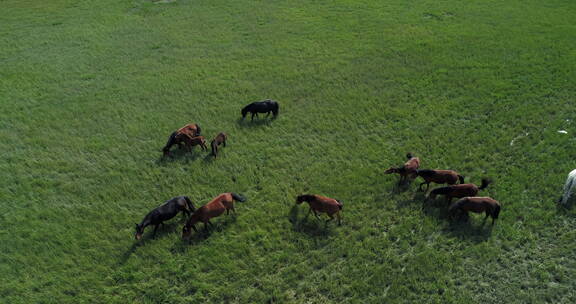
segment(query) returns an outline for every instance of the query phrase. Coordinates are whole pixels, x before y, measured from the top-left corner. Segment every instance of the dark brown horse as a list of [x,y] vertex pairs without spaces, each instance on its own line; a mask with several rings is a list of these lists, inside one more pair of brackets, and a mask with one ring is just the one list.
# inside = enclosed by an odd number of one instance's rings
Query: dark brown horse
[[465,197],[460,199],[453,204],[449,207],[449,211],[450,217],[454,217],[455,213],[459,211],[464,212],[467,216],[468,212],[481,213],[485,212],[486,214],[485,221],[490,215],[492,218],[492,225],[494,225],[494,221],[498,218],[500,211],[501,207],[499,202],[489,197]]
[[318,195],[305,194],[303,195],[299,195],[296,200],[296,204],[300,204],[303,202],[307,202],[309,205],[309,210],[308,214],[312,211],[316,217],[316,218],[320,219],[317,213],[326,213],[329,218],[326,222],[334,219],[334,215],[338,220],[338,224],[341,225],[341,218],[340,213],[343,207],[343,203],[335,199],[330,198]]
[[171,134],[166,144],[162,150],[164,156],[168,156],[170,152],[170,148],[174,145],[178,145],[180,150],[185,143],[184,140],[186,138],[180,135],[185,135],[190,139],[194,137],[199,136],[201,132],[201,127],[197,124],[188,124],[183,127],[172,133]]
[[213,157],[216,158],[218,153],[219,145],[223,144],[223,147],[226,147],[227,134],[223,132],[221,132],[212,140],[211,144],[211,148]]
[[427,186],[426,191],[428,190],[431,182],[439,184],[447,184],[451,185],[456,184],[459,180],[462,185],[464,182],[464,177],[457,172],[452,170],[435,170],[424,169],[416,171],[417,176],[423,177],[424,181],[419,186],[419,190],[422,191],[422,187],[425,183]]
[[409,177],[413,179],[417,177],[417,170],[420,165],[420,161],[418,157],[414,157],[410,152],[406,156],[409,160],[402,166],[397,168],[391,167],[384,172],[384,174],[390,174],[395,173],[400,175],[400,181],[401,183],[407,180]]
[[207,151],[207,147],[205,138],[202,136],[196,136],[191,138],[186,134],[180,134],[176,136],[178,141],[184,142],[186,146],[188,151],[191,151],[193,147],[197,145],[201,146],[202,150]]
[[144,231],[144,228],[150,225],[155,225],[153,237],[155,237],[159,225],[163,225],[163,222],[168,220],[174,217],[180,212],[184,212],[188,215],[196,209],[188,197],[184,196],[178,196],[180,197],[175,197],[165,202],[165,203],[149,212],[145,217],[140,224],[136,224],[136,228],[135,239],[140,240]]
[[208,230],[208,224],[212,225],[210,219],[221,215],[226,211],[228,215],[231,209],[235,213],[234,205],[234,201],[245,202],[245,198],[235,193],[222,193],[207,204],[197,209],[189,218],[183,228],[182,233],[182,239],[189,239],[192,229],[197,232],[195,224],[202,221],[204,224],[205,230]]
[[482,182],[480,187],[474,184],[464,184],[454,185],[443,187],[433,189],[430,193],[428,197],[429,199],[434,200],[437,195],[445,195],[447,203],[450,203],[453,197],[459,198],[476,196],[479,191],[485,189],[492,181],[488,179],[483,177]]

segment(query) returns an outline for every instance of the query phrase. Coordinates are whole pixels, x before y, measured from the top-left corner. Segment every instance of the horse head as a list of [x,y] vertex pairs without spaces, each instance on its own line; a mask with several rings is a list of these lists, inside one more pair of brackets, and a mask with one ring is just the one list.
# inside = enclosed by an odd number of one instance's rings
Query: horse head
[[142,237],[143,232],[144,228],[143,225],[137,224],[135,224],[136,226],[135,238],[136,240],[140,240]]

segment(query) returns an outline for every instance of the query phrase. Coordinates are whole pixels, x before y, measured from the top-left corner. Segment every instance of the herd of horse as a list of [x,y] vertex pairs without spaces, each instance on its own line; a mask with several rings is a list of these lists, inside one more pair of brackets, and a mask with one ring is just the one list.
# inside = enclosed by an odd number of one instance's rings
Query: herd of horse
[[[471,183],[465,184],[464,176],[453,170],[442,170],[420,169],[420,159],[409,153],[405,156],[409,159],[401,166],[388,168],[384,174],[399,174],[401,184],[420,177],[424,180],[418,187],[419,191],[428,192],[431,183],[440,184],[447,184],[448,186],[436,188],[429,192],[428,199],[434,200],[439,195],[444,195],[449,206],[448,211],[451,218],[458,214],[468,217],[468,212],[486,213],[485,219],[491,216],[493,226],[500,213],[500,203],[489,197],[477,197],[478,192],[484,189],[492,182],[484,177],[480,186]],[[154,226],[153,238],[158,228],[164,222],[173,218],[179,213],[184,213],[187,217],[185,224],[182,229],[182,239],[189,239],[193,230],[197,232],[196,224],[202,222],[206,231],[212,224],[209,220],[225,213],[235,212],[234,203],[247,201],[245,197],[233,192],[227,192],[219,195],[203,206],[196,209],[191,200],[185,196],[174,197],[148,213],[140,223],[136,225],[135,239],[140,240],[146,226]],[[337,218],[338,225],[341,225],[341,212],[344,204],[336,199],[314,194],[303,194],[296,197],[296,204],[307,202],[309,207],[308,216],[311,212],[320,220],[319,214],[325,213],[328,217],[326,223]],[[169,156],[171,147],[177,144],[179,148],[185,147],[189,152],[195,146],[200,146],[203,150],[207,150],[206,140],[201,134],[201,127],[193,122],[171,133],[167,143],[162,150],[164,156]],[[241,111],[243,120],[249,112],[252,116],[251,120],[260,113],[267,113],[267,118],[271,113],[275,119],[279,111],[278,101],[268,100],[254,102],[244,107]],[[217,158],[219,146],[226,147],[227,134],[221,131],[211,142],[211,152],[213,157]],[[450,204],[453,198],[459,198],[455,203]],[[421,189],[425,184],[427,189]]]
[[[428,195],[427,199],[431,200],[435,200],[438,195],[444,195],[448,208],[450,218],[454,218],[458,213],[468,219],[468,212],[481,213],[486,213],[485,220],[490,216],[492,219],[492,226],[499,215],[501,207],[499,202],[489,197],[477,197],[478,192],[486,188],[492,182],[488,178],[482,178],[480,186],[470,183],[465,183],[464,176],[453,170],[442,170],[420,169],[420,159],[409,153],[406,156],[408,160],[401,167],[392,167],[386,170],[384,174],[391,174],[395,173],[400,175],[400,183],[420,177],[424,180],[419,186],[420,191],[428,191],[430,183],[443,184],[449,185],[433,189]],[[453,198],[459,198],[456,202],[451,204]],[[422,189],[423,184],[427,186],[426,190]]]

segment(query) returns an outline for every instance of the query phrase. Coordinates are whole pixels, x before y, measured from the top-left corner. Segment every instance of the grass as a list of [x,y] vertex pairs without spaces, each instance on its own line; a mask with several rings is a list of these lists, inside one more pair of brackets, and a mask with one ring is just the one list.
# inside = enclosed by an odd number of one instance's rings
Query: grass
[[[0,184],[0,303],[458,303],[574,303],[576,299],[576,213],[555,206],[567,173],[575,167],[576,57],[575,2],[567,0],[537,1],[430,1],[346,1],[198,1],[180,0],[162,4],[148,1],[5,0],[0,2]],[[414,184],[407,189],[395,187],[395,177],[383,175],[384,168],[402,163],[408,150],[420,157],[424,168],[451,168],[463,173],[473,183],[488,175],[496,181],[481,194],[492,196],[503,204],[502,216],[492,229],[474,214],[470,223],[451,224],[439,202],[425,205]],[[237,215],[217,218],[215,231],[194,237],[190,244],[180,241],[182,218],[173,219],[153,240],[148,229],[142,242],[133,241],[134,225],[151,209],[175,195],[187,195],[200,206],[221,192],[240,192],[250,199],[237,207]],[[160,150],[171,131],[189,122],[198,122],[209,138],[221,131],[229,133],[229,144],[215,162],[199,151],[162,161]],[[341,227],[304,217],[308,208],[294,205],[295,195],[306,192],[324,194],[344,201],[344,221]],[[282,103],[278,120],[238,121],[243,104],[270,97]]]

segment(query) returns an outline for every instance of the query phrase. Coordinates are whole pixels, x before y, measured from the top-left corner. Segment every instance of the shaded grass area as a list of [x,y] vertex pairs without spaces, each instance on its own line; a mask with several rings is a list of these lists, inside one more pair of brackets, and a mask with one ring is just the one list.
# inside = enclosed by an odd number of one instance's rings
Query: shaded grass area
[[[558,209],[553,201],[559,197],[565,176],[575,165],[575,129],[576,29],[573,21],[576,5],[571,1],[396,1],[176,1],[158,4],[151,1],[7,1],[1,1],[0,34],[0,183],[0,299],[9,303],[52,302],[211,302],[378,303],[387,302],[488,303],[505,302],[575,302],[575,211]],[[500,219],[494,227],[482,226],[482,217],[472,215],[470,223],[450,223],[440,201],[426,203],[414,184],[397,188],[395,178],[381,174],[385,168],[402,163],[408,150],[420,157],[424,168],[456,169],[477,184],[484,175],[496,180],[482,195],[490,195],[504,204]],[[133,242],[133,227],[149,210],[175,195],[188,195],[197,206],[226,191],[242,192],[250,200],[237,206],[237,215],[217,218],[215,230],[194,236],[190,243],[180,241],[182,218],[173,219],[151,240],[149,231],[141,243]],[[229,143],[215,161],[198,150],[161,161],[161,149],[171,131],[189,122],[198,122],[208,138],[222,131],[229,134]],[[344,201],[343,226],[325,225],[294,205],[295,195],[306,192],[323,194]],[[239,121],[241,106],[266,97],[281,101],[278,120]]]

